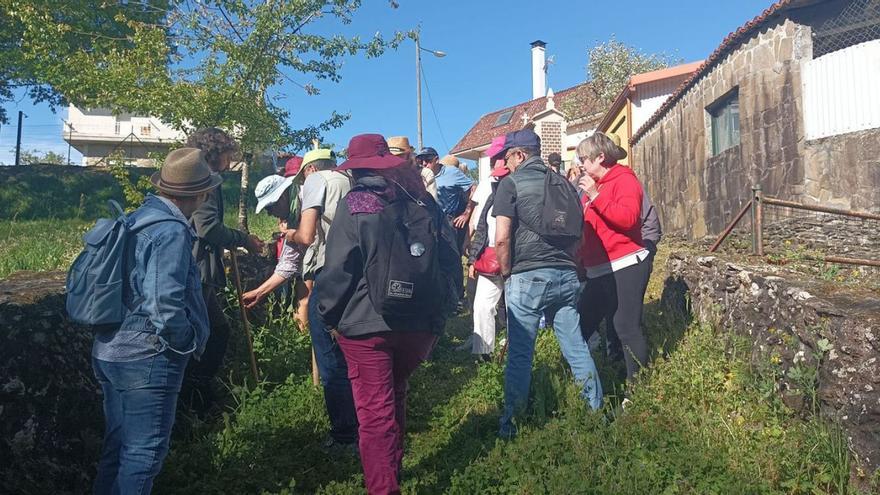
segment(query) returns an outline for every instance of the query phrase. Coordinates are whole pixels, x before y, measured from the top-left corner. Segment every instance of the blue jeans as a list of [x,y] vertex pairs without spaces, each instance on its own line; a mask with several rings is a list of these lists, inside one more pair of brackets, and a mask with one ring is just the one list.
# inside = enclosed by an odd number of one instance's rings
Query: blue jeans
[[314,282],[313,291],[308,303],[308,312],[309,328],[320,378],[322,383],[326,407],[331,427],[330,432],[331,437],[338,442],[347,444],[356,443],[358,439],[358,425],[351,385],[348,375],[348,368],[347,363],[339,345],[327,330],[318,312],[318,299],[315,295],[320,279],[320,273]]
[[505,285],[508,320],[508,354],[505,372],[504,407],[500,423],[499,436],[510,437],[517,433],[512,419],[525,408],[528,399],[534,351],[539,321],[544,312],[553,315],[552,325],[563,355],[570,366],[576,381],[582,388],[581,395],[593,410],[602,406],[602,390],[596,367],[586,343],[580,331],[577,305],[581,288],[575,270],[560,268],[543,268],[511,275]]
[[103,404],[106,426],[102,453],[99,462],[94,488],[94,494],[147,494],[151,492],[154,479],[159,472],[169,448],[170,437],[175,418],[176,405],[183,377],[190,355],[180,355],[168,350],[156,356],[131,362],[110,362],[93,358],[94,372],[103,390],[104,400]]

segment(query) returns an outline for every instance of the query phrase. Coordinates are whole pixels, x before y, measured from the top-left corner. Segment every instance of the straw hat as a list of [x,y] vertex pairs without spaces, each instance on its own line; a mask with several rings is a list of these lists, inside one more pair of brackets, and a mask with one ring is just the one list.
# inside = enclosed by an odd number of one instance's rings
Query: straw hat
[[405,136],[395,136],[387,139],[388,146],[391,153],[398,156],[402,155],[409,152],[410,153],[414,151],[414,147],[412,147],[407,137]]
[[206,161],[203,151],[197,148],[181,148],[168,153],[162,168],[151,176],[151,183],[161,192],[172,196],[181,197],[196,196],[214,189],[222,183],[222,177],[218,174],[213,174]]
[[457,167],[461,164],[458,158],[452,155],[447,155],[439,160],[439,163],[443,165]]

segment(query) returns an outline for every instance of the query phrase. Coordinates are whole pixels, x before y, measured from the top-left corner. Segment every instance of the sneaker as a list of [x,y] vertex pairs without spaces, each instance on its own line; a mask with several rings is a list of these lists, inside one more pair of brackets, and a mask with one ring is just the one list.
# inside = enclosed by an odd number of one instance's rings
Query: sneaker
[[626,411],[627,408],[632,405],[632,401],[628,398],[624,398],[621,403],[620,406],[623,411]]

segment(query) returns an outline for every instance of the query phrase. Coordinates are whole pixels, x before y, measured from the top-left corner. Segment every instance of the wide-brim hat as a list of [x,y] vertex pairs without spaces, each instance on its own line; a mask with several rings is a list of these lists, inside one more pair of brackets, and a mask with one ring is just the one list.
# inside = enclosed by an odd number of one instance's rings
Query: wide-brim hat
[[621,138],[616,134],[610,133],[605,135],[614,143],[617,148],[617,155],[616,160],[621,160],[627,157],[628,155],[625,149],[621,145]]
[[315,149],[308,152],[303,156],[301,165],[297,173],[294,175],[294,180],[299,183],[304,174],[304,170],[313,162],[319,160],[330,160],[335,163],[336,158],[332,150],[328,149],[321,148]]
[[294,181],[294,177],[283,177],[276,175],[270,175],[259,181],[255,188],[255,195],[257,199],[256,213],[260,213],[265,208],[277,202]]
[[172,151],[168,154],[161,169],[153,174],[150,179],[153,185],[161,192],[172,196],[181,197],[196,196],[211,191],[222,183],[222,177],[218,174],[213,174],[205,159],[204,152],[197,148],[182,148]]
[[361,134],[353,137],[350,141],[347,150],[348,159],[339,166],[336,170],[363,169],[388,169],[398,167],[408,161],[396,155],[391,154],[388,145],[383,136],[376,134]]
[[412,147],[409,141],[407,136],[395,136],[387,139],[387,143],[389,147],[390,152],[395,155],[402,155],[407,153],[411,153],[415,150],[413,146]]

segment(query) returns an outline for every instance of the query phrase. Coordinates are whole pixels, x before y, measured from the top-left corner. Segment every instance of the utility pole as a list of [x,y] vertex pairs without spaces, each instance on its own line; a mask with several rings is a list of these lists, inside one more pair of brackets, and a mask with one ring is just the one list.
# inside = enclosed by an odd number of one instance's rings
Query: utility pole
[[15,165],[18,166],[20,165],[21,137],[22,133],[22,121],[24,116],[23,111],[19,111],[18,113],[17,136],[15,158]]
[[417,145],[418,143],[417,154],[423,147],[422,116],[421,87],[421,57],[420,32],[417,31],[415,35],[416,55],[416,66],[417,98]]
[[71,123],[70,122],[66,122],[67,127],[68,126],[69,130],[68,143],[67,164],[68,166],[71,165],[70,157],[71,151],[71,144],[73,127]]
[[417,137],[418,151],[423,147],[422,116],[421,81],[421,51],[425,51],[439,58],[445,57],[446,53],[442,51],[422,48],[420,44],[420,31],[416,31],[414,37],[416,48],[416,71],[417,93]]

